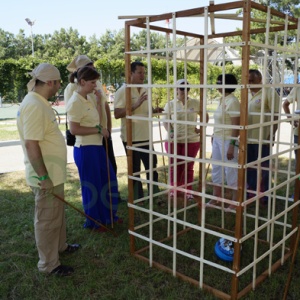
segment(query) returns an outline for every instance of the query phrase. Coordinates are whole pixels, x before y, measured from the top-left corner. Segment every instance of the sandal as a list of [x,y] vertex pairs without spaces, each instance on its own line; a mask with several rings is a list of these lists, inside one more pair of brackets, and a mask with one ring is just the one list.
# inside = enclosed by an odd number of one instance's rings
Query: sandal
[[210,207],[216,207],[221,206],[221,202],[216,200],[211,200],[206,204],[206,207],[212,208]]
[[72,275],[73,272],[74,274],[74,269],[72,267],[63,265],[60,265],[54,269],[49,273],[51,274],[61,276],[68,276]]
[[72,253],[76,251],[80,248],[80,244],[68,244],[67,247],[63,252],[66,253]]

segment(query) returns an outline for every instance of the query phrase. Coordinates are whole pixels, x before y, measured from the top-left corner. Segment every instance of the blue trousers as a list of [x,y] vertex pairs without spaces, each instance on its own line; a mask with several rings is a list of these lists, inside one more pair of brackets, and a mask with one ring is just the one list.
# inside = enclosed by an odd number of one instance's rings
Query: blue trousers
[[[111,213],[114,222],[119,218],[116,216],[118,203],[118,187],[115,173],[109,160],[107,165],[107,158],[105,150],[103,146],[90,145],[92,146],[88,146],[74,147],[74,159],[78,169],[81,184],[83,207],[86,214],[94,219],[104,225],[111,224]],[[94,223],[94,222],[87,218],[84,227],[91,228],[95,228],[100,227]]]

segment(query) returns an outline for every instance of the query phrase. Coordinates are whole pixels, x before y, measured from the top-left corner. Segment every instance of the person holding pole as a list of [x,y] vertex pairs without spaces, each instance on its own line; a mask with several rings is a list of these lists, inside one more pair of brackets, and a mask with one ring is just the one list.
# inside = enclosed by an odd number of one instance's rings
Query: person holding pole
[[[103,145],[103,138],[108,138],[109,134],[108,130],[101,125],[101,102],[102,92],[96,89],[98,80],[100,75],[95,69],[85,66],[74,73],[73,84],[76,80],[78,87],[69,100],[67,106],[67,113],[70,125],[70,130],[72,134],[76,136],[76,142],[74,146],[74,159],[78,169],[81,185],[83,205],[85,213],[104,225],[111,225],[115,222],[121,223],[123,221],[117,217],[118,195],[118,188],[116,176]],[[106,231],[105,227],[100,227],[91,220],[87,218],[84,227],[97,230],[100,232]],[[97,101],[96,105],[90,95],[91,93],[95,94]]]
[[38,268],[40,272],[64,276],[70,275],[75,271],[72,267],[61,264],[59,258],[59,252],[71,253],[79,249],[80,244],[66,244],[66,227],[64,207],[64,203],[58,199],[64,197],[64,184],[66,180],[66,172],[67,154],[65,141],[56,121],[56,119],[48,99],[55,95],[60,87],[60,74],[57,68],[50,64],[46,63],[42,63],[35,68],[30,74],[32,78],[28,84],[28,93],[23,100],[20,106],[17,117],[17,125],[25,158],[26,181],[31,188],[35,196],[35,215],[34,222],[36,243],[39,256]]
[[[100,118],[101,126],[108,129],[109,133],[109,137],[107,139],[103,139],[103,145],[108,154],[111,164],[117,177],[117,166],[113,147],[112,136],[111,138],[112,126],[111,111],[101,82],[98,79],[96,83],[97,85],[96,90],[101,90],[101,114]],[[93,62],[90,58],[85,55],[77,55],[67,67],[67,71],[71,72],[70,76],[70,80],[74,81],[74,72],[83,67],[87,66],[95,69]],[[77,89],[78,85],[74,82],[69,82],[64,91],[64,99],[66,108],[69,100]],[[89,96],[96,104],[97,102],[96,95],[92,92]],[[121,197],[119,192],[119,201],[122,201]]]

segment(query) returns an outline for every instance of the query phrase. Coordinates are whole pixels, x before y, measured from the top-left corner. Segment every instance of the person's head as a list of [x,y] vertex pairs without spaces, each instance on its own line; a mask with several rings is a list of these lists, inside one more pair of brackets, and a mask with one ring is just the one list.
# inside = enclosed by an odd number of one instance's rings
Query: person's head
[[[186,96],[190,90],[190,88],[188,87],[177,87],[177,92],[178,98],[183,99],[185,98],[185,94]],[[189,85],[189,82],[187,80],[183,79],[179,79],[176,83],[178,85]]]
[[[262,75],[260,71],[256,69],[250,69],[249,72],[249,78],[248,83],[251,84],[261,84],[262,82]],[[257,88],[251,88],[250,90],[253,92],[258,92],[261,88],[259,87]]]
[[83,88],[90,93],[91,92],[95,89],[97,85],[97,81],[100,77],[100,75],[95,69],[88,66],[84,66],[76,71],[75,73],[74,71],[74,76],[76,79],[78,85],[82,88]]
[[145,79],[145,66],[142,62],[136,61],[131,63],[131,83],[134,84],[143,84]]
[[67,70],[72,73],[85,66],[89,66],[93,67],[93,61],[85,55],[80,55],[76,57],[75,57],[71,63],[67,66]]
[[67,66],[67,70],[70,72],[71,72],[69,79],[70,82],[74,82],[75,74],[76,71],[81,68],[87,66],[93,68],[94,68],[93,61],[90,59],[85,55],[80,55],[76,57],[75,57],[71,63]]
[[[224,74],[224,81],[223,78],[223,74],[222,74],[217,77],[217,84],[234,85],[238,84],[237,83],[237,80],[235,76],[232,74]],[[235,91],[235,88],[225,88],[225,93],[231,93]],[[221,88],[217,89],[220,90],[221,90]]]
[[28,91],[36,90],[34,91],[39,90],[43,89],[43,90],[47,96],[49,98],[55,95],[59,89],[61,85],[60,84],[61,79],[59,70],[54,66],[48,63],[41,63],[32,71],[27,74],[32,75],[32,79],[27,83]]

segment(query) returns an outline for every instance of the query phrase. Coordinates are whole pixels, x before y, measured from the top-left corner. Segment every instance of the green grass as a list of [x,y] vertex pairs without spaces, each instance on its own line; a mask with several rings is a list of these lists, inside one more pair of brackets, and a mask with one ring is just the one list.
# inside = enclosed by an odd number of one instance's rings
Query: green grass
[[[119,205],[119,215],[125,220],[124,224],[115,227],[118,238],[108,233],[99,234],[83,229],[84,218],[70,207],[66,207],[68,242],[73,243],[79,242],[83,245],[80,251],[71,255],[61,255],[61,263],[72,265],[75,269],[74,275],[69,278],[59,278],[38,273],[36,265],[38,258],[35,245],[33,224],[34,204],[32,193],[26,185],[23,171],[0,174],[0,293],[0,299],[136,299],[146,300],[155,299],[185,299],[217,299],[210,294],[154,268],[130,255],[128,229],[128,209],[125,201]],[[286,263],[253,292],[248,293],[243,299],[281,299],[289,270],[289,263]],[[66,200],[82,210],[80,188],[77,170],[74,164],[68,164],[68,180],[65,187]],[[224,272],[208,266],[204,271],[205,282],[228,293],[231,283],[231,276]],[[178,238],[178,249],[194,255],[199,255],[200,244],[199,233],[192,230]],[[119,190],[123,199],[128,198],[127,165],[126,157],[117,157]],[[199,278],[199,263],[178,254],[177,258],[179,271],[193,278]],[[288,299],[300,299],[300,288],[298,282],[300,271],[299,264],[300,258],[297,252],[297,259],[289,292]],[[0,140],[8,140],[19,139],[15,124],[7,123],[0,124]],[[168,251],[154,246],[153,250],[154,260],[172,268],[172,254]],[[243,248],[241,263],[242,267],[250,263],[253,250],[253,244],[250,240]],[[213,249],[216,239],[207,235],[205,250],[206,256],[219,264],[221,262],[214,256]],[[210,224],[221,226],[220,211],[212,210],[206,213],[206,221]],[[153,235],[156,240],[164,238],[166,222],[157,222],[153,227]],[[227,229],[234,230],[235,224],[235,214],[228,214],[225,219],[225,225]],[[192,209],[187,212],[187,220],[192,223],[196,223],[197,217],[197,209]],[[135,223],[141,223],[149,218],[147,213],[135,212]],[[244,279],[239,280],[242,287],[251,281],[252,272],[247,272]],[[137,239],[136,244],[138,249],[149,244]],[[268,261],[264,260],[257,268],[264,271]],[[155,207],[155,211],[167,213],[167,207]],[[267,250],[266,245],[262,244],[258,247],[260,254]],[[280,160],[280,169],[284,169],[288,161]],[[143,228],[140,232],[148,236],[149,228]],[[279,228],[275,240],[279,238],[282,232]],[[160,173],[160,182],[164,182],[164,174]],[[260,236],[265,239],[266,231],[261,231]],[[60,130],[65,131],[65,124],[60,124]],[[286,190],[282,189],[277,194],[284,195]],[[149,251],[143,251],[142,256],[147,257]],[[165,244],[172,246],[172,242],[166,240]],[[277,259],[280,254],[277,250],[274,255]],[[183,214],[178,214],[178,219],[183,219]],[[253,226],[253,221],[248,221],[249,227]],[[207,193],[211,193],[211,187],[208,187]],[[277,210],[284,209],[278,205]],[[160,159],[159,166],[163,165]],[[114,127],[120,126],[114,123]],[[195,174],[198,170],[196,165]]]
[[[128,210],[126,202],[122,202],[119,206],[119,216],[124,219],[124,224],[115,226],[116,237],[109,233],[94,233],[82,227],[84,219],[80,214],[70,207],[66,207],[67,230],[68,242],[73,243],[81,243],[82,247],[78,252],[68,255],[61,255],[61,263],[75,267],[75,274],[68,278],[61,278],[40,274],[37,270],[38,253],[35,246],[33,221],[34,209],[34,201],[31,191],[26,185],[24,178],[24,171],[0,174],[0,203],[1,207],[0,228],[0,299],[104,299],[146,299],[186,300],[193,299],[216,299],[213,295],[182,281],[168,274],[154,268],[130,255],[129,245],[128,224]],[[281,299],[289,270],[289,264],[287,263],[261,285],[257,287],[255,292],[250,292],[244,299]],[[82,210],[79,180],[77,170],[74,164],[68,164],[68,178],[65,188],[66,200]],[[210,282],[220,289],[228,289],[231,283],[231,276],[211,267],[205,270],[205,280]],[[199,239],[193,230],[178,238],[178,249],[197,255],[199,250]],[[128,198],[128,189],[126,176],[127,172],[126,157],[117,157],[119,185],[122,198]],[[178,254],[178,270],[192,277],[198,277],[199,264]],[[300,258],[298,253],[288,299],[300,299],[300,288],[298,281],[300,274],[299,262]],[[153,253],[155,260],[171,267],[172,256],[169,251],[154,247]],[[220,216],[217,211],[211,210],[206,217],[211,224],[220,225]],[[157,240],[162,238],[166,224],[162,222],[154,226],[154,236]],[[246,264],[250,257],[253,245],[249,243],[243,251],[242,265]],[[207,255],[214,257],[213,248],[216,239],[208,237],[206,241]],[[196,210],[190,210],[187,217],[189,221],[194,222],[197,216]],[[228,227],[234,227],[234,214],[229,214],[226,220]],[[135,219],[141,221],[148,215],[141,213],[135,213]],[[137,239],[137,248],[147,245]],[[265,246],[261,246],[260,252],[265,251]],[[162,207],[161,212],[167,209]],[[165,243],[172,245],[171,241]]]
[[[6,121],[0,122],[0,141],[19,140],[19,136],[15,120],[8,120],[10,121]],[[121,122],[120,119],[118,120],[115,119],[112,112],[112,128],[116,128],[120,127]],[[63,117],[61,121],[62,122],[59,126],[60,129],[64,134],[65,130],[65,120]]]

